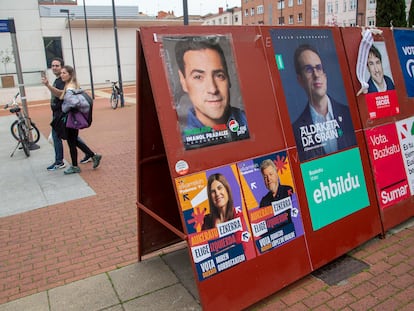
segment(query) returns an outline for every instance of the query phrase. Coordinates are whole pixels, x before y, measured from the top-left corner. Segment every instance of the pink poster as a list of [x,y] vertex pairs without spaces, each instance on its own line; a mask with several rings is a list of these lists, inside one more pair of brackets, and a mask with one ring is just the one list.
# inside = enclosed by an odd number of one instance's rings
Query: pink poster
[[399,141],[395,124],[393,123],[366,130],[365,133],[368,144],[370,158],[375,179],[377,195],[380,207],[384,209],[395,204],[400,201],[410,197],[410,192],[406,174]]

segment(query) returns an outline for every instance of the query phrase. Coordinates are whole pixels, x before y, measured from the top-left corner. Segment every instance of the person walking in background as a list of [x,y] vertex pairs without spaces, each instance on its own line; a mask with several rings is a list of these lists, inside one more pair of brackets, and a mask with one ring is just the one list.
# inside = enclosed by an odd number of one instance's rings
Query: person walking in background
[[[63,100],[60,98],[63,92],[65,84],[62,80],[60,76],[61,70],[64,65],[64,60],[58,57],[52,58],[51,67],[52,71],[56,78],[53,83],[53,85],[50,84],[45,74],[42,77],[42,82],[48,89],[51,93],[51,101],[52,119],[59,118],[62,113],[62,104]],[[64,158],[64,153],[62,140],[59,136],[55,129],[52,127],[51,131],[53,142],[54,149],[55,153],[55,161],[51,165],[47,167],[47,170],[52,171],[65,168],[66,166],[63,160]],[[85,158],[80,163],[86,163],[92,159],[85,155]]]
[[[63,92],[63,89],[65,84],[60,77],[61,68],[64,64],[63,59],[56,57],[52,59],[51,65],[52,71],[56,78],[53,83],[53,85],[50,84],[46,76],[47,75],[42,75],[42,82],[48,89],[51,93],[51,100],[52,120],[60,116],[62,112],[61,108],[62,104],[62,100],[60,98]],[[63,168],[67,165],[63,161],[63,146],[62,139],[58,135],[53,126],[51,131],[53,142],[55,154],[55,159],[54,163],[47,167],[47,170],[52,171]]]
[[[91,158],[93,162],[93,167],[94,169],[98,167],[100,163],[102,156],[93,152],[83,141],[79,141],[78,138],[79,130],[77,129],[67,128],[67,141],[69,148],[71,157],[72,165],[66,170],[63,172],[66,174],[81,173],[81,170],[78,166],[77,152],[77,148],[81,149],[85,153],[86,157]],[[74,96],[73,90],[79,89],[79,85],[76,78],[76,74],[74,70],[71,66],[66,65],[62,68],[61,73],[61,78],[65,85],[62,94],[60,98],[63,100],[62,107],[62,111],[66,113],[73,108],[79,108],[80,104],[79,98],[75,95]]]

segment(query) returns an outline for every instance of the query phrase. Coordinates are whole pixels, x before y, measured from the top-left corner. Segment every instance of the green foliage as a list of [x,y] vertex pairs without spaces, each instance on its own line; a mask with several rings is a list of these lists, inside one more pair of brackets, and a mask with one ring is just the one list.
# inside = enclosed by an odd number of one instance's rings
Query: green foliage
[[392,23],[392,25],[396,27],[406,27],[407,25],[405,7],[406,9],[405,0],[388,1],[390,0],[377,0],[376,11],[376,27],[390,27]]
[[411,4],[408,17],[408,27],[413,27],[414,23],[414,1],[412,1]]

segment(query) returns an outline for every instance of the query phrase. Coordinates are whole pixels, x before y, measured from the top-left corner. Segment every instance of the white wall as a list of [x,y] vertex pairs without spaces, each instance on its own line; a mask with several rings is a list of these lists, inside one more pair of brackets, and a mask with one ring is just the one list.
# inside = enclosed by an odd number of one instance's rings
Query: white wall
[[[8,0],[0,0],[0,19],[4,19],[13,18],[15,23],[17,43],[19,49],[20,61],[23,72],[27,72],[23,76],[25,84],[33,84],[40,80],[40,68],[44,68],[46,63],[45,58],[42,38],[41,33],[41,26],[37,0],[12,1]],[[0,49],[12,48],[10,33],[0,33]],[[10,64],[7,68],[7,72],[16,72],[15,64]],[[0,74],[4,74],[5,70],[3,64],[0,65]],[[17,78],[15,75],[15,81],[17,85]]]
[[[66,18],[58,17],[40,18],[38,0],[0,0],[0,19],[14,18],[16,29],[18,45],[25,86],[41,86],[40,77],[40,72],[46,69],[46,58],[44,48],[43,37],[53,36],[62,38],[63,56],[67,64],[73,65],[69,31]],[[88,24],[89,41],[93,82],[95,86],[106,84],[105,80],[118,80],[118,74],[114,33],[113,28],[91,28]],[[135,82],[136,36],[136,28],[118,28],[118,38],[122,77],[123,83]],[[85,88],[90,88],[90,75],[85,28],[72,28],[72,38],[78,82]],[[7,48],[11,50],[12,46],[9,33],[0,33],[0,50]],[[6,67],[8,72],[16,72],[15,64],[10,64]],[[4,65],[0,63],[0,75],[5,73]],[[47,76],[53,78],[50,68]],[[15,81],[17,86],[17,78],[15,74]]]

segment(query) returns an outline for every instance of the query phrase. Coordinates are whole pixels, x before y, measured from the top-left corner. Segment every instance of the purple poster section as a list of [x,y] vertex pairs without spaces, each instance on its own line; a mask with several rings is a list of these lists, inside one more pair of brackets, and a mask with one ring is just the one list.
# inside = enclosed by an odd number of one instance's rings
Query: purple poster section
[[200,282],[232,267],[255,257],[256,253],[254,248],[244,202],[242,198],[236,165],[233,164],[182,177],[176,179],[176,185],[181,207],[187,228],[189,245]]
[[288,158],[286,152],[285,151],[273,154],[238,163],[238,167],[244,196],[252,230],[253,238],[258,254],[262,254],[280,246],[295,238],[303,235],[303,227],[297,194],[295,192],[294,185]]

